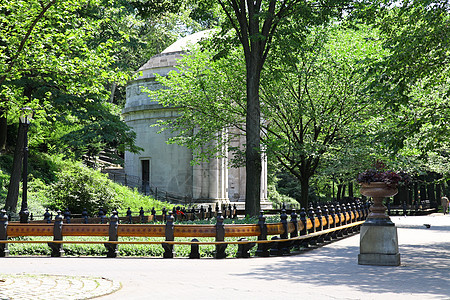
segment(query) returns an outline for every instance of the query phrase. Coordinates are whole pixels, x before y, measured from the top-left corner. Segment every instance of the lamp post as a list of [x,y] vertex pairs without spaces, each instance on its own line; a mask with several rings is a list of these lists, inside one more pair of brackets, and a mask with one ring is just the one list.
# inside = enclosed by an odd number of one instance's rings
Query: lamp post
[[28,223],[29,212],[27,202],[27,186],[28,164],[28,129],[32,118],[34,113],[32,109],[28,107],[21,108],[20,121],[21,125],[22,124],[24,132],[24,137],[23,160],[23,169],[22,173],[23,179],[23,190],[22,197],[21,210],[19,213],[20,219],[20,223]]

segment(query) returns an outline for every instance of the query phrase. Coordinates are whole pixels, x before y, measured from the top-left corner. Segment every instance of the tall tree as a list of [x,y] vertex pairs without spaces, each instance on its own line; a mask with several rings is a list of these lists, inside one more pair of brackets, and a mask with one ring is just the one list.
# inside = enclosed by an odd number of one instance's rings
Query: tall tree
[[[301,183],[301,194],[300,201],[303,207],[307,206],[310,179],[322,164],[331,162],[331,158],[338,153],[351,153],[350,148],[354,146],[354,141],[364,134],[366,123],[365,119],[374,114],[379,115],[380,106],[364,90],[366,82],[360,70],[382,54],[381,45],[368,30],[346,31],[338,28],[318,29],[309,34],[294,29],[296,25],[292,24],[283,28],[299,35],[293,33],[290,40],[278,41],[271,56],[266,63],[267,71],[261,81],[261,92],[262,132],[261,138],[268,156],[273,157]],[[192,55],[182,60],[178,66],[179,72],[172,72],[167,78],[159,77],[158,80],[168,88],[156,92],[155,96],[163,105],[180,107],[182,115],[173,121],[166,121],[163,126],[174,131],[178,135],[171,140],[197,150],[196,154],[201,155],[210,140],[219,138],[221,142],[226,143],[233,139],[233,135],[218,135],[223,128],[236,128],[245,132],[247,128],[242,126],[246,113],[245,65],[236,51],[225,58],[213,60],[214,54],[206,51],[193,51]],[[219,153],[221,144],[210,144],[209,154]],[[237,131],[229,130],[231,134]]]
[[[246,133],[245,163],[246,167],[246,214],[257,215],[260,209],[261,154],[262,150],[260,143],[261,136],[260,85],[261,74],[272,45],[273,38],[280,24],[288,22],[287,17],[295,12],[299,19],[295,20],[304,24],[313,23],[326,23],[331,15],[340,14],[344,5],[351,1],[341,0],[313,1],[303,0],[258,0],[254,1],[238,0],[217,0],[217,2],[210,0],[200,1],[196,3],[219,3],[225,18],[221,24],[222,28],[222,36],[226,36],[230,29],[234,30],[239,43],[242,47],[246,70],[246,119],[245,123]],[[138,7],[150,9],[155,7],[153,0],[140,0]]]
[[[317,29],[307,36],[292,34],[290,41],[279,41],[275,50],[277,55],[273,55],[267,64],[270,76],[264,78],[262,84],[263,114],[267,122],[266,131],[266,143],[269,153],[273,153],[281,165],[299,180],[301,187],[301,195],[300,202],[303,207],[307,207],[310,181],[328,157],[347,150],[364,130],[365,119],[375,113],[379,114],[380,110],[370,94],[364,92],[366,82],[361,71],[380,56],[383,51],[380,43],[375,41],[376,34],[367,30],[344,30],[338,27],[331,27],[324,30]],[[291,23],[287,28],[296,28],[295,24]]]
[[[450,62],[450,55],[448,50],[450,46],[450,2],[446,0],[404,0],[400,1],[390,0],[380,0],[354,11],[355,16],[359,17],[376,28],[380,30],[380,37],[383,41],[386,48],[390,49],[390,53],[376,68],[372,68],[369,74],[374,79],[370,88],[379,92],[379,96],[385,98],[387,102],[395,104],[407,101],[409,97],[409,93],[414,86],[423,79],[433,77],[427,83],[439,85],[445,83],[446,77],[444,70],[448,69]],[[450,90],[447,84],[447,93],[450,94]]]
[[[22,106],[29,106],[36,110],[36,118],[34,122],[40,133],[32,142],[40,146],[40,151],[48,151],[51,147],[55,152],[68,149],[67,144],[81,151],[80,155],[88,153],[92,149],[110,146],[124,147],[136,152],[133,133],[121,121],[113,107],[105,105],[108,94],[107,83],[113,81],[121,81],[125,79],[123,72],[112,67],[113,50],[125,36],[124,32],[118,42],[111,40],[95,40],[96,35],[106,21],[89,15],[92,8],[102,4],[101,0],[89,1],[81,0],[66,2],[50,1],[31,1],[14,0],[0,3],[0,21],[2,25],[0,31],[0,104],[4,121],[8,115],[12,121]],[[22,152],[20,146],[22,140],[19,135],[20,139],[17,143],[6,206],[10,210],[15,210],[21,169]],[[58,141],[63,140],[64,135],[73,137],[67,143],[57,148],[49,142],[49,137],[56,132],[60,133]],[[78,130],[84,134],[75,135]],[[0,124],[6,127],[6,121]],[[74,141],[74,137],[80,138]]]

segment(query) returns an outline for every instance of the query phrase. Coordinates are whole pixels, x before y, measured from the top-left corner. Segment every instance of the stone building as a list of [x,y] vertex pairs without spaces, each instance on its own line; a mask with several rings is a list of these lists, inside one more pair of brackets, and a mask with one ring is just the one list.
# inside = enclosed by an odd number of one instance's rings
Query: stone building
[[[155,74],[166,76],[171,70],[175,70],[175,66],[188,46],[198,41],[207,34],[207,30],[188,36],[177,41],[159,54],[154,56],[138,70],[140,76],[128,84],[126,92],[126,105],[122,112],[125,122],[137,133],[136,144],[145,150],[139,154],[125,153],[124,169],[126,174],[140,178],[149,190],[167,193],[171,198],[188,199],[195,203],[223,203],[234,202],[240,204],[245,204],[245,168],[230,168],[228,164],[229,157],[212,159],[207,163],[192,166],[190,162],[193,158],[193,152],[186,147],[166,143],[172,133],[166,131],[159,133],[159,127],[152,127],[158,120],[177,117],[178,113],[176,108],[164,107],[150,97],[141,89],[145,87],[152,90],[162,88],[155,80]],[[262,206],[267,206],[267,162],[263,161],[261,193]],[[245,138],[234,142],[237,147],[245,142]]]

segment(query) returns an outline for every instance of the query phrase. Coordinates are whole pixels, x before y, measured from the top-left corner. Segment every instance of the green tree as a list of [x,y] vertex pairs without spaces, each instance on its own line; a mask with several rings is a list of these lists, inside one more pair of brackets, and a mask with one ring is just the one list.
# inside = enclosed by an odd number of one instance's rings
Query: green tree
[[[293,24],[287,31],[300,33],[287,41],[278,41],[274,50],[274,54],[266,63],[267,71],[261,81],[261,104],[263,134],[261,138],[268,156],[274,158],[301,183],[301,194],[300,201],[303,207],[307,206],[310,178],[314,176],[322,163],[329,162],[331,157],[354,146],[360,135],[365,135],[365,119],[382,111],[370,94],[363,92],[367,83],[361,70],[380,57],[383,52],[380,43],[374,40],[375,33],[367,30],[345,30],[338,28],[318,29],[308,35],[301,34]],[[202,153],[212,155],[221,151],[223,143],[228,143],[238,134],[247,133],[247,128],[243,126],[246,113],[245,65],[237,51],[219,59],[213,60],[214,53],[206,51],[195,51],[181,61],[178,67],[180,72],[171,72],[168,77],[157,77],[166,88],[153,94],[163,105],[176,107],[181,110],[180,116],[173,121],[162,122],[163,127],[171,130],[177,134],[171,141],[188,146],[201,158],[205,158]],[[234,128],[238,130],[228,130],[228,134],[217,134],[225,128]],[[213,140],[219,140],[219,143],[209,143]]]
[[[380,30],[380,35],[386,48],[390,50],[389,55],[368,74],[374,79],[370,88],[379,92],[379,96],[394,104],[407,101],[409,97],[409,93],[415,85],[425,78],[432,78],[432,80],[427,80],[428,84],[437,85],[445,84],[450,57],[449,51],[450,45],[450,5],[448,1],[436,0],[405,0],[401,1],[387,0],[380,0],[354,11],[356,15]],[[446,93],[450,93],[447,83]]]
[[[301,186],[300,204],[307,208],[310,181],[323,163],[327,162],[324,158],[346,151],[347,147],[354,145],[353,141],[364,131],[365,119],[381,111],[370,94],[363,92],[366,84],[362,71],[383,53],[380,42],[373,41],[377,34],[366,29],[352,30],[344,30],[338,27],[331,27],[324,30],[318,29],[307,36],[292,36],[289,41],[277,43],[279,52],[267,64],[270,76],[264,78],[262,85],[263,114],[267,122],[266,130],[267,134],[266,143],[268,153],[273,153],[282,167],[296,177]],[[296,28],[293,22],[291,27]]]
[[367,76],[370,82],[368,89],[386,104],[386,112],[383,117],[373,119],[372,127],[377,129],[376,144],[385,146],[379,152],[383,158],[400,167],[417,174],[432,170],[445,173],[448,140],[447,135],[448,129],[447,120],[449,116],[448,101],[450,94],[449,83],[450,67],[450,9],[448,1],[420,0],[410,0],[400,1],[382,0],[354,11],[356,15],[379,31],[379,37],[389,54],[382,60],[368,69]]
[[[79,141],[65,145],[56,149],[63,152],[69,144],[74,149],[77,142],[84,147],[78,147],[80,154],[85,154],[99,145],[104,147],[119,145],[132,151],[139,150],[134,147],[134,138],[128,127],[124,126],[113,109],[103,104],[108,97],[107,82],[126,80],[122,71],[112,67],[112,52],[117,43],[111,39],[104,41],[96,41],[95,37],[104,20],[92,18],[86,13],[90,8],[103,3],[102,1],[28,1],[15,0],[0,4],[1,17],[0,46],[0,104],[3,120],[1,133],[6,134],[6,117],[10,118],[11,122],[15,121],[21,107],[31,106],[36,112],[33,130],[39,130],[38,139],[31,139],[31,144],[35,143],[41,145],[41,151],[49,151],[49,136],[65,125],[65,136],[77,131],[83,131]],[[15,210],[17,199],[23,147],[23,129],[19,126],[19,137],[16,149],[6,207],[11,210]],[[109,131],[111,135],[101,135]],[[64,134],[58,137],[63,140]]]
[[[246,213],[252,215],[258,215],[260,207],[261,149],[260,145],[261,133],[261,126],[260,121],[261,117],[260,98],[259,99],[261,73],[271,48],[273,39],[279,26],[285,22],[293,21],[287,17],[295,13],[297,18],[295,21],[307,26],[312,24],[326,23],[331,15],[340,14],[345,4],[349,2],[344,0],[330,0],[322,2],[299,0],[285,0],[281,1],[269,0],[265,1],[261,0],[251,1],[239,0],[225,1],[219,0],[215,1],[208,0],[195,2],[205,7],[204,3],[211,4],[218,3],[221,8],[224,18],[220,25],[222,26],[222,37],[226,37],[227,33],[231,30],[235,32],[233,45],[237,42],[242,48],[246,74],[245,78],[246,88],[246,120],[245,124],[246,132],[245,162],[246,168]],[[142,0],[137,7],[150,10],[156,7],[154,1]],[[230,39],[225,39],[226,43],[230,43]],[[179,0],[172,3],[178,4]],[[284,39],[290,37],[285,35]]]

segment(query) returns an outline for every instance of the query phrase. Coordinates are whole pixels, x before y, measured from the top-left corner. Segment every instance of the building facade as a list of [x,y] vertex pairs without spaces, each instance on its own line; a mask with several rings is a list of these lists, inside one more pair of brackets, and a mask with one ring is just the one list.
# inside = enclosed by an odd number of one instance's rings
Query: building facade
[[[155,74],[166,76],[170,71],[174,70],[178,60],[184,52],[189,44],[193,44],[209,33],[204,31],[186,37],[176,42],[159,54],[154,56],[138,70],[140,76],[128,84],[126,92],[126,104],[122,113],[125,121],[136,133],[136,144],[145,150],[138,154],[126,152],[124,165],[125,173],[140,178],[149,189],[167,193],[173,198],[188,199],[195,203],[227,203],[231,202],[244,205],[245,201],[245,168],[231,168],[228,163],[232,153],[227,157],[210,159],[210,161],[191,166],[193,155],[192,151],[186,147],[167,143],[172,134],[168,131],[159,132],[159,128],[153,125],[160,120],[177,117],[179,113],[176,108],[162,106],[154,99],[149,98],[148,93],[141,91],[145,88],[155,90],[162,87],[155,81]],[[268,206],[267,197],[267,163],[263,159],[263,170],[261,180],[261,206]],[[245,141],[245,136],[233,142],[235,146],[241,146]]]

